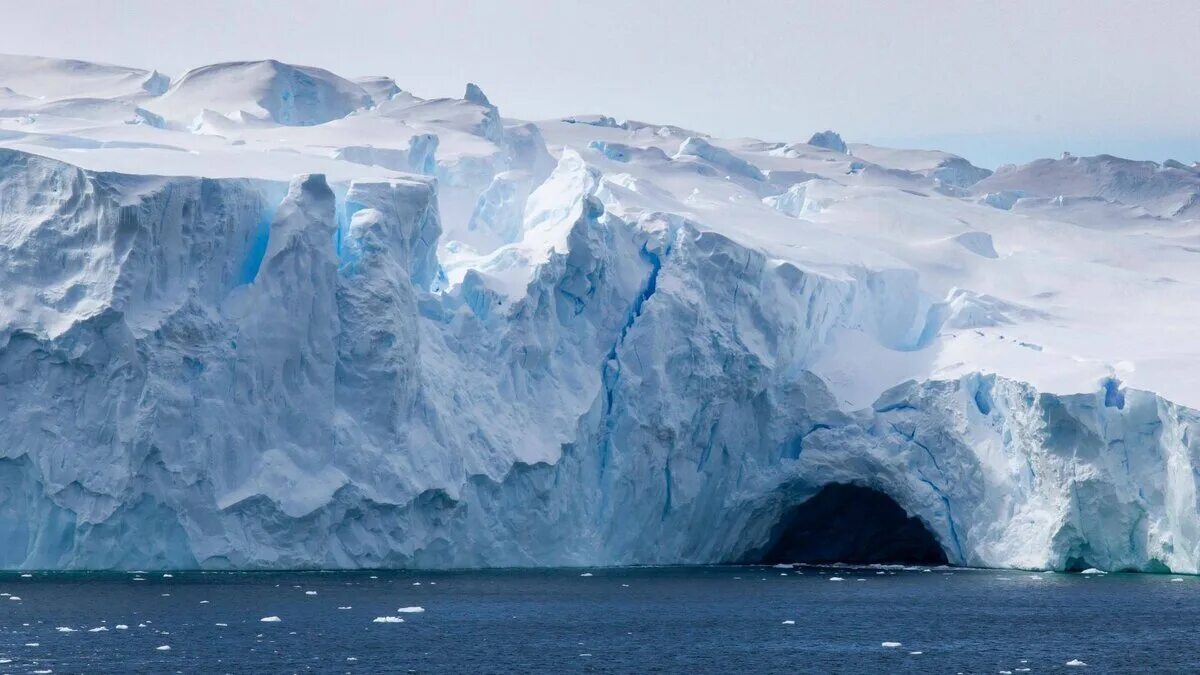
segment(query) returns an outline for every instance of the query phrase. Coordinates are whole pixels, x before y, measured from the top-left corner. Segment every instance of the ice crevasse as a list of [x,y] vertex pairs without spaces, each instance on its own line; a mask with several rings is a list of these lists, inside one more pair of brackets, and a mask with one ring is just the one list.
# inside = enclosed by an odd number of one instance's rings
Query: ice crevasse
[[[307,172],[290,179],[136,175],[88,169],[20,149],[0,148],[0,550],[0,568],[308,568],[602,565],[747,561],[771,541],[787,512],[832,484],[854,484],[885,494],[925,526],[952,564],[992,567],[1200,572],[1200,412],[1144,387],[1119,368],[1074,387],[1023,375],[1061,356],[1050,345],[1015,339],[1025,325],[1051,325],[1053,309],[961,283],[975,266],[1024,263],[988,219],[1031,219],[906,166],[892,169],[870,148],[722,145],[686,130],[573,120],[518,131],[538,164],[503,153],[428,160],[431,176],[391,173],[343,180]],[[939,199],[977,221],[918,236],[894,257],[841,260],[859,203],[897,200],[918,215]],[[709,218],[718,205],[741,200],[766,230]],[[839,161],[833,174],[799,181],[782,162],[799,152],[807,173]],[[782,256],[771,227],[820,252]],[[964,354],[1017,353],[1005,367]],[[480,92],[455,111],[494,108]],[[939,275],[959,275],[946,293],[934,292]],[[789,190],[805,207],[774,208]],[[1105,211],[1115,224],[1130,215],[1118,204]],[[618,143],[664,151],[615,152]],[[448,210],[440,200],[476,196]],[[728,186],[690,192],[679,185]]]

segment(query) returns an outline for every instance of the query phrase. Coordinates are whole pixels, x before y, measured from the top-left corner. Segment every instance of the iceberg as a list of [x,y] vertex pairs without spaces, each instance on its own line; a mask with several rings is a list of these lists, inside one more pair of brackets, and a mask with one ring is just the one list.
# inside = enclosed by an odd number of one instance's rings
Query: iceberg
[[[459,99],[421,99],[380,78],[352,81],[322,70],[269,62],[207,67],[164,85],[151,70],[77,67],[4,56],[0,76],[25,131],[0,133],[0,472],[0,569],[226,569],[546,566],[819,561],[864,555],[850,532],[884,536],[862,524],[887,514],[904,540],[870,539],[867,548],[920,558],[887,561],[1043,570],[1200,573],[1200,360],[1191,348],[1200,277],[1191,243],[1194,170],[1099,157],[1046,160],[992,174],[943,153],[878,148],[718,138],[667,125],[582,117],[536,122],[506,119],[476,86]],[[114,105],[60,105],[77,78]],[[831,526],[818,549],[802,539],[815,513]],[[162,117],[163,123],[125,124],[131,106]],[[767,560],[781,550],[807,559]]]

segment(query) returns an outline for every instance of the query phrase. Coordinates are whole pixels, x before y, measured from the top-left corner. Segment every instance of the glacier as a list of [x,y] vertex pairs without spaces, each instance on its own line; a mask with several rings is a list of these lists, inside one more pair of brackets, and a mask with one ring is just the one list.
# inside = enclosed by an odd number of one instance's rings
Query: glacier
[[0,569],[471,567],[755,562],[790,511],[833,485],[857,485],[887,496],[929,530],[951,565],[1032,569],[1200,572],[1200,358],[1191,339],[1200,303],[1200,166],[1071,156],[989,171],[948,153],[849,144],[828,130],[803,143],[718,138],[693,130],[591,114],[538,122],[509,119],[474,83],[460,99],[421,99],[388,78],[353,78],[273,61],[209,65],[171,80],[155,71],[6,55],[0,58],[0,420]]

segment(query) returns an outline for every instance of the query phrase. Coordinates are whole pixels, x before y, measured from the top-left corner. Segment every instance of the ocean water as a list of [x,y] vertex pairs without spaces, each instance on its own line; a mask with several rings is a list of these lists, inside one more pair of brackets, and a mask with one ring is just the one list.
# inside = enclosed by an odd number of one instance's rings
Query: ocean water
[[[782,569],[758,566],[517,571],[242,573],[0,573],[0,673],[574,673],[1014,673],[1199,672],[1200,664],[1200,578],[1163,575],[1079,575],[935,568],[811,567]],[[376,617],[400,617],[401,621],[375,622]]]

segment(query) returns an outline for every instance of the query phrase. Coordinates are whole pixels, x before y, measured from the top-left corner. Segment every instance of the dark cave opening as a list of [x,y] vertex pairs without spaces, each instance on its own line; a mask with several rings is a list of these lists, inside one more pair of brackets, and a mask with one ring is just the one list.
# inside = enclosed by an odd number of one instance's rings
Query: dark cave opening
[[937,539],[918,518],[909,516],[899,504],[882,492],[858,485],[837,483],[824,486],[816,495],[786,511],[773,532],[770,542],[747,562],[768,564],[789,563],[848,563],[861,564],[894,563],[931,565],[947,563],[947,558]]

